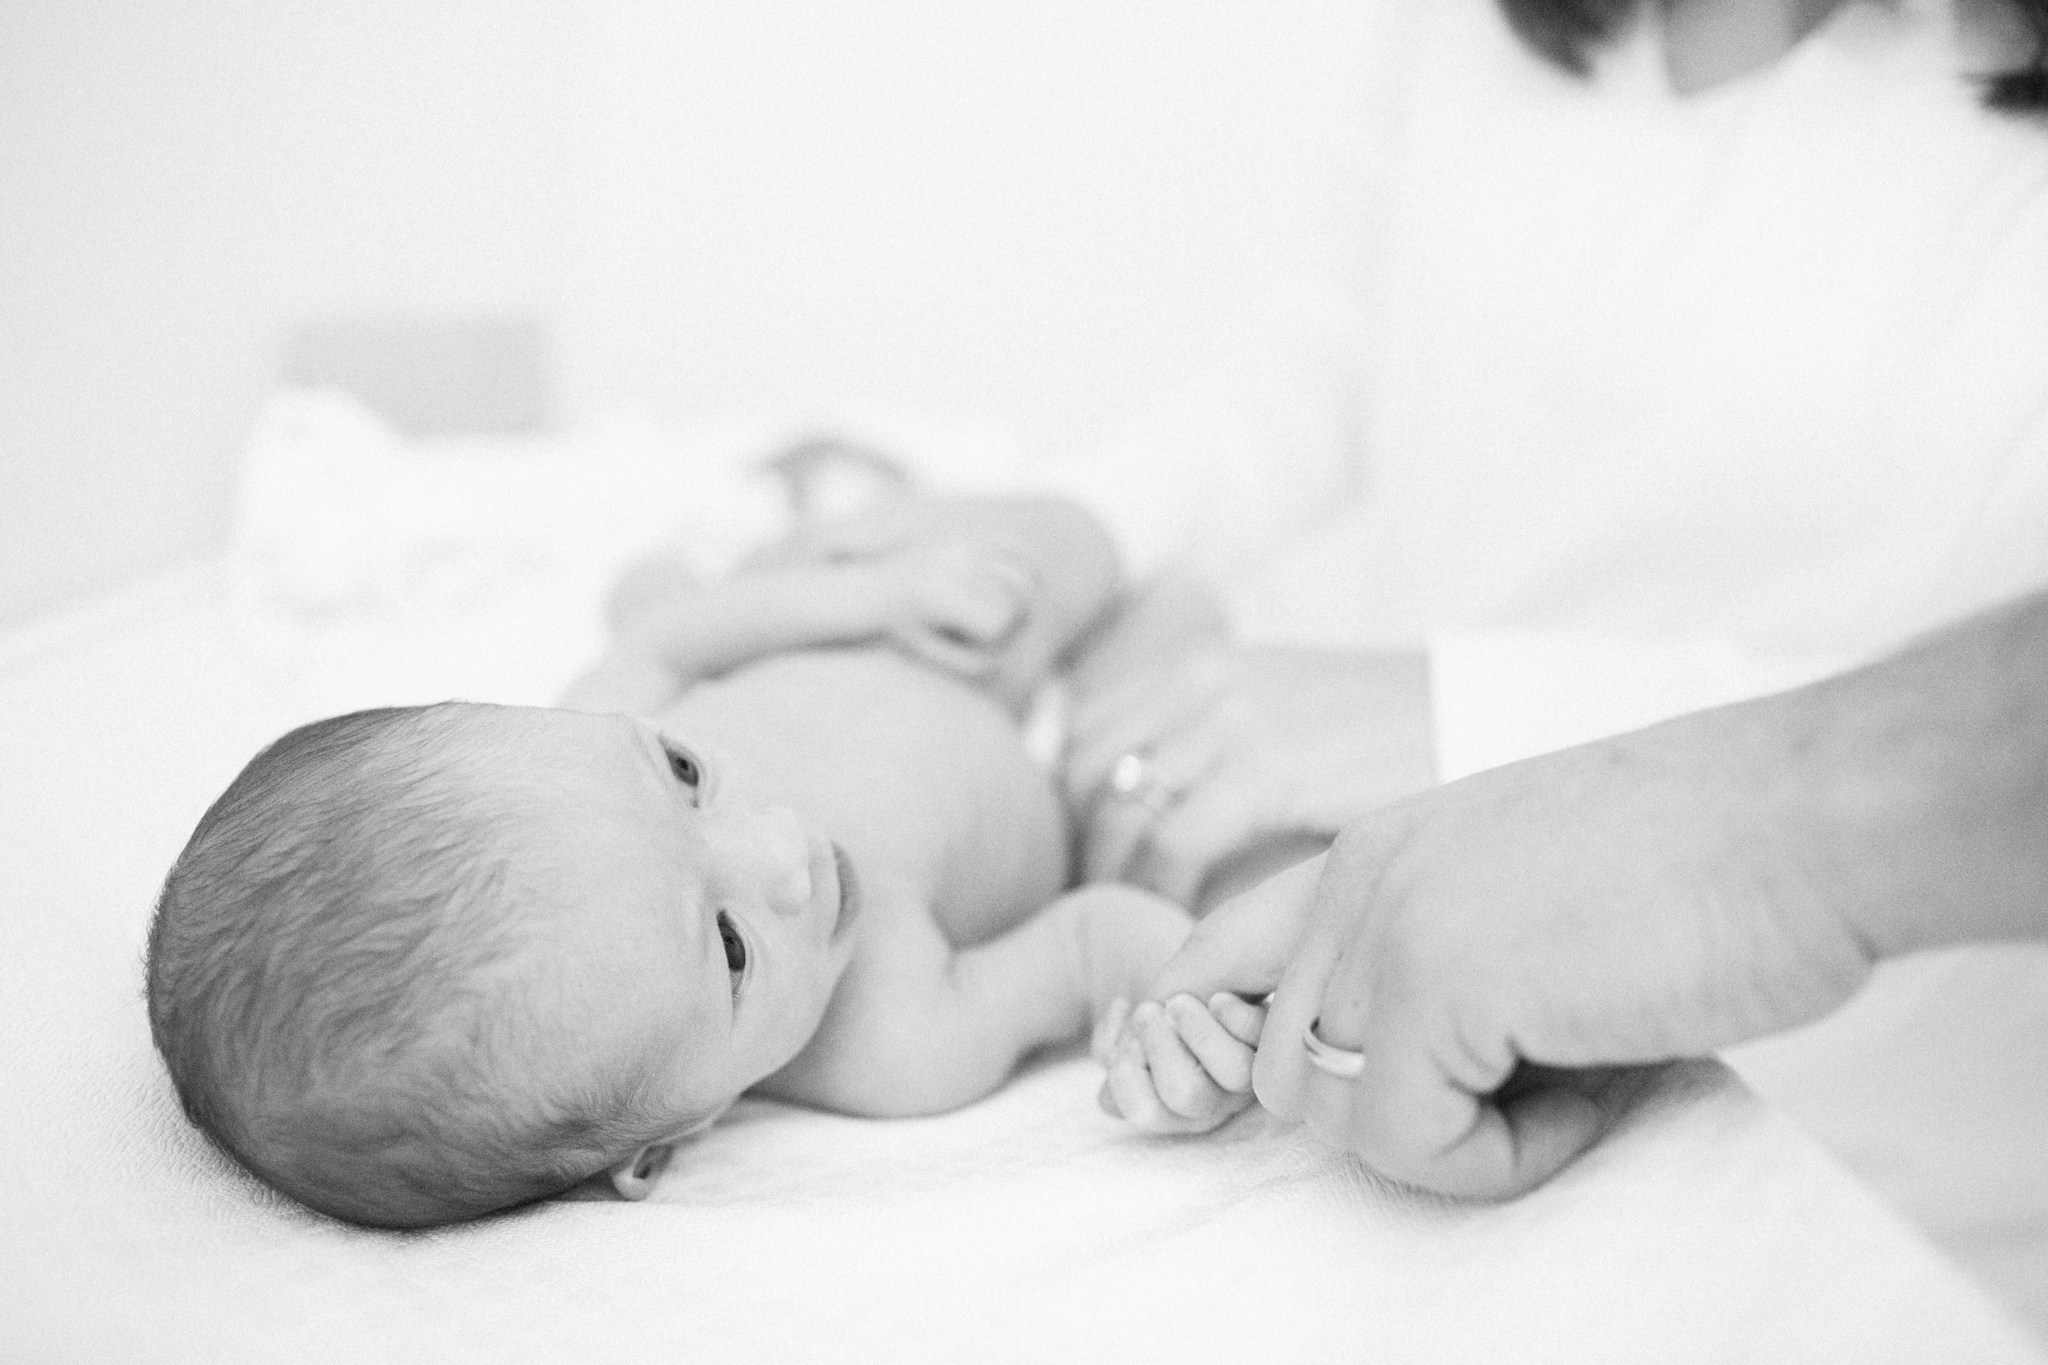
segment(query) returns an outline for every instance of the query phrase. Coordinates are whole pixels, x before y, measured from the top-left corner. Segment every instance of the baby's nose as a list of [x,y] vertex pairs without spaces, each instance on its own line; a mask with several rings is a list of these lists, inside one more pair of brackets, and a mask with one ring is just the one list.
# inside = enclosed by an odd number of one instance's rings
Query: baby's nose
[[735,882],[734,891],[758,896],[771,909],[780,914],[799,914],[808,907],[812,896],[809,841],[801,821],[789,807],[777,805],[733,813],[716,822],[711,833],[714,853],[724,876]]

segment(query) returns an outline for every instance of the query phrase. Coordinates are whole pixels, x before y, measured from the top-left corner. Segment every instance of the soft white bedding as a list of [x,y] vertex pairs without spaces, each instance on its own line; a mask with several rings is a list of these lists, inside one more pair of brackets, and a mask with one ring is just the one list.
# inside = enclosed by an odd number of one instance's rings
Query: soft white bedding
[[[1712,1063],[1675,1075],[1606,1147],[1541,1192],[1506,1207],[1449,1207],[1393,1191],[1254,1115],[1207,1141],[1148,1141],[1100,1114],[1084,1058],[1051,1059],[984,1104],[940,1119],[875,1124],[749,1102],[679,1159],[650,1205],[557,1204],[483,1225],[410,1238],[344,1229],[287,1206],[228,1169],[182,1121],[148,1044],[138,965],[153,888],[199,813],[255,747],[315,710],[439,687],[435,673],[497,632],[497,658],[519,659],[518,612],[477,612],[469,633],[358,626],[294,651],[251,629],[214,571],[173,579],[122,616],[0,655],[0,844],[8,906],[0,924],[0,1162],[0,1355],[10,1360],[765,1359],[1383,1359],[1387,1360],[2040,1359],[2035,1347],[1971,1285],[1807,1139]],[[511,670],[508,694],[544,683]]]
[[[647,1205],[560,1203],[470,1228],[408,1238],[340,1228],[290,1206],[233,1171],[183,1122],[150,1048],[140,996],[140,959],[153,889],[201,811],[254,749],[299,720],[361,705],[452,696],[545,701],[597,642],[593,597],[609,563],[680,515],[709,568],[773,513],[728,460],[495,445],[409,452],[345,402],[301,396],[275,407],[255,442],[235,553],[226,565],[196,566],[101,610],[0,638],[0,856],[9,903],[0,923],[0,1161],[0,1358],[25,1360],[736,1359],[1208,1359],[1257,1353],[1278,1359],[2040,1359],[1978,1290],[1785,1120],[1711,1062],[1672,1074],[1604,1148],[1538,1194],[1504,1207],[1454,1207],[1390,1189],[1255,1113],[1207,1140],[1150,1141],[1100,1114],[1085,1058],[1050,1057],[986,1103],[939,1119],[877,1124],[748,1101],[685,1152]],[[1490,743],[1480,668],[1451,668],[1467,682],[1456,728],[1468,754]]]

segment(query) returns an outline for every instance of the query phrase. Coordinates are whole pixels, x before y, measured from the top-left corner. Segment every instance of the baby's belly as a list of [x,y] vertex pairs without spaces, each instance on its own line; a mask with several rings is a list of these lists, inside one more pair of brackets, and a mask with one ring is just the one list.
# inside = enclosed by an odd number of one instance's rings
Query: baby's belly
[[864,870],[901,879],[928,903],[948,937],[962,945],[994,936],[1045,905],[1067,882],[1069,845],[1064,813],[1053,784],[1027,755],[1015,719],[987,695],[884,650],[821,650],[775,656],[693,690],[667,713],[683,725],[704,725],[707,740],[729,749],[787,795],[788,802],[844,843]]

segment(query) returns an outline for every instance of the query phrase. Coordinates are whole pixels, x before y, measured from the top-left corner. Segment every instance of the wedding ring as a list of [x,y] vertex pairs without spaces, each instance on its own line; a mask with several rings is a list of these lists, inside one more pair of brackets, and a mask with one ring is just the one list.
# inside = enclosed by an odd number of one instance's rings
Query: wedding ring
[[1114,764],[1109,777],[1109,788],[1116,797],[1128,799],[1134,797],[1148,785],[1149,765],[1144,757],[1136,752],[1125,752]]
[[1154,780],[1151,762],[1141,754],[1134,751],[1123,754],[1113,766],[1107,784],[1112,797],[1135,803],[1156,820],[1170,811],[1179,799],[1179,794],[1168,791]]
[[1344,1080],[1356,1080],[1363,1072],[1366,1063],[1363,1053],[1335,1046],[1322,1039],[1317,1032],[1317,1021],[1312,1020],[1304,1032],[1303,1041],[1311,1064],[1328,1075]]

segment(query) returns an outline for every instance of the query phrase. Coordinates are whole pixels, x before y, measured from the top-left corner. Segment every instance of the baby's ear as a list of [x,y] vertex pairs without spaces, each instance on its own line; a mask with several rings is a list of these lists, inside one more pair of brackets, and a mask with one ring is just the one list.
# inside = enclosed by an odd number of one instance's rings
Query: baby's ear
[[643,1199],[650,1193],[673,1154],[675,1144],[669,1140],[644,1146],[626,1160],[610,1168],[609,1179],[613,1189],[622,1199],[634,1201]]
[[671,1137],[645,1146],[606,1173],[611,1187],[619,1197],[631,1201],[644,1199],[656,1184],[680,1143],[712,1126],[732,1103],[728,1101]]

